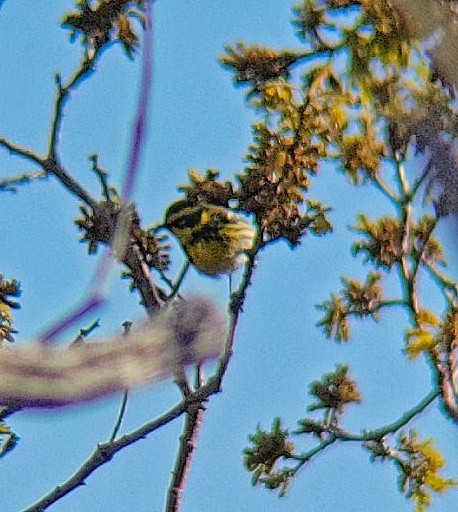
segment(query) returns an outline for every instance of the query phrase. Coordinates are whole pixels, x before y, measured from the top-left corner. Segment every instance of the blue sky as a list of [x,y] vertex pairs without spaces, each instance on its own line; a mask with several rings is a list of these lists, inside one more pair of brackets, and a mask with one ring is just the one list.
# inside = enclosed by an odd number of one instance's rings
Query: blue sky
[[[340,275],[363,278],[367,269],[349,253],[354,234],[347,229],[361,209],[373,216],[390,212],[390,206],[370,188],[353,189],[339,173],[327,168],[316,182],[313,195],[333,207],[334,234],[322,239],[306,238],[295,252],[280,242],[262,253],[239,326],[235,354],[224,384],[224,392],[211,399],[185,496],[184,511],[261,511],[265,512],[413,510],[410,504],[396,490],[396,472],[390,464],[370,464],[368,454],[355,445],[337,446],[317,459],[296,478],[286,500],[262,489],[253,489],[242,463],[242,451],[258,423],[267,429],[275,416],[281,416],[285,425],[294,430],[297,420],[306,414],[308,383],[342,363],[349,363],[363,393],[364,405],[352,407],[344,420],[349,428],[378,427],[396,419],[429,391],[430,375],[423,361],[408,362],[402,352],[404,315],[390,310],[379,326],[367,320],[354,325],[354,339],[343,347],[325,339],[314,326],[320,315],[313,306],[341,288]],[[186,181],[187,168],[219,168],[225,178],[242,169],[255,115],[246,106],[242,91],[233,88],[230,74],[216,63],[226,44],[238,40],[289,48],[300,47],[290,24],[292,3],[282,0],[217,2],[168,0],[157,2],[154,8],[153,89],[148,139],[135,196],[144,224],[159,223],[165,206],[177,196],[176,186]],[[97,258],[88,257],[73,223],[79,204],[51,178],[20,189],[16,195],[1,194],[2,246],[0,253],[0,272],[23,282],[22,308],[17,314],[18,344],[35,336],[83,298],[91,282]],[[71,44],[58,22],[73,3],[49,0],[39,7],[33,0],[9,1],[0,10],[1,77],[0,134],[38,151],[45,151],[54,95],[54,72],[68,77],[79,61],[80,46]],[[13,415],[9,422],[22,438],[16,450],[0,462],[0,511],[19,512],[74,472],[98,443],[108,437],[118,410],[119,396],[78,408],[54,412],[30,412]],[[66,109],[61,142],[62,163],[96,196],[98,188],[86,156],[95,151],[116,186],[122,183],[139,78],[139,61],[130,62],[118,46],[105,53],[96,74],[75,92]],[[162,509],[182,423],[178,421],[122,452],[88,479],[87,484],[51,507],[55,512],[92,511],[143,512]],[[129,404],[123,431],[131,430],[172,406],[180,397],[171,382],[163,382],[135,392]],[[143,317],[136,295],[128,292],[125,280],[113,279],[109,303],[102,313],[100,335],[116,331],[124,320]],[[434,436],[449,462],[445,474],[458,478],[458,452],[455,428],[432,406],[416,425],[424,437]],[[227,294],[227,280],[207,278],[194,273],[186,278],[185,292],[203,291],[223,305]],[[0,152],[0,177],[33,169],[29,163]],[[431,511],[450,512],[456,510],[457,491],[436,499]],[[436,305],[440,299],[427,287],[428,301]]]

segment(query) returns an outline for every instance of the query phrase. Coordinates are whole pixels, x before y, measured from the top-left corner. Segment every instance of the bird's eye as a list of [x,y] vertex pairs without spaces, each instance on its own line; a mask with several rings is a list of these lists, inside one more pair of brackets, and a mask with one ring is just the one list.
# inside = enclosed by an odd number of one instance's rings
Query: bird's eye
[[200,223],[200,212],[190,209],[182,213],[182,215],[178,216],[168,224],[173,227],[178,229],[182,229],[192,227]]
[[183,217],[176,220],[175,225],[178,228],[185,228],[189,223],[188,219],[185,217]]

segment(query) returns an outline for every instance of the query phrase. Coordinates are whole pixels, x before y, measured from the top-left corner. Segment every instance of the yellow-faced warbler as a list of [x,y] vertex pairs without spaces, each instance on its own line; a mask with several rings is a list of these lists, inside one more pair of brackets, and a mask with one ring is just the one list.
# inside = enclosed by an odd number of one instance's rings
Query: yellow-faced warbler
[[192,204],[185,200],[181,200],[174,203],[166,210],[165,225],[179,240],[190,262],[201,272],[214,276],[224,273],[230,273],[243,264],[246,258],[245,251],[252,249],[254,240],[255,230],[246,220],[227,208],[206,203]]

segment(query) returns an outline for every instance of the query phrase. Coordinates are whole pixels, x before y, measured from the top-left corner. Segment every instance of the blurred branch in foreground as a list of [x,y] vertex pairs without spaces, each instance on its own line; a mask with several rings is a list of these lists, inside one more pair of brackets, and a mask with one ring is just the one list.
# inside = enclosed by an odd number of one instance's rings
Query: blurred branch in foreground
[[95,399],[145,382],[158,380],[172,375],[187,365],[201,362],[218,357],[221,353],[225,338],[225,323],[223,317],[207,299],[195,298],[188,301],[172,304],[158,315],[147,325],[125,336],[101,343],[79,344],[68,347],[33,346],[29,348],[15,349],[5,346],[0,350],[0,403],[5,406],[23,407],[55,407]]
[[458,88],[458,68],[456,64],[456,56],[458,52],[458,8],[454,2],[442,2],[435,0],[422,0],[420,9],[418,2],[413,0],[393,0],[393,5],[401,12],[410,37],[415,37],[419,39],[434,38],[434,43],[429,52],[432,57],[433,68],[443,78],[454,86]]

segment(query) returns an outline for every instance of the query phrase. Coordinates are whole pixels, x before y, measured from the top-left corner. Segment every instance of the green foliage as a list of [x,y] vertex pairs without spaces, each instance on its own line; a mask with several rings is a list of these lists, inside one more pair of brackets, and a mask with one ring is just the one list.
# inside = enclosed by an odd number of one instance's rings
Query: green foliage
[[203,177],[196,169],[189,169],[188,173],[190,184],[185,184],[178,187],[178,191],[185,193],[186,202],[191,205],[202,203],[208,203],[218,206],[229,207],[231,201],[236,200],[236,194],[230,181],[222,182],[218,180],[219,172],[213,169],[208,169]]
[[284,495],[287,489],[291,475],[289,469],[276,469],[276,465],[279,460],[291,457],[294,451],[294,446],[289,439],[289,435],[287,430],[281,428],[281,422],[280,418],[275,418],[273,422],[271,431],[262,431],[258,425],[257,431],[249,436],[249,440],[253,445],[244,449],[244,460],[246,468],[253,473],[252,481],[253,485],[262,484],[269,489],[280,489],[281,495]]
[[0,437],[2,438],[2,442],[0,445],[0,458],[4,457],[8,453],[12,451],[17,445],[19,441],[19,436],[7,425],[2,421],[0,421]]
[[434,445],[433,439],[420,440],[416,431],[412,430],[407,433],[403,432],[400,433],[394,446],[389,446],[384,438],[369,441],[365,443],[365,447],[372,453],[371,458],[372,462],[378,459],[393,463],[399,473],[398,482],[400,491],[404,493],[408,499],[412,500],[415,505],[415,512],[425,512],[432,502],[432,493],[441,494],[458,485],[458,481],[441,476],[439,472],[445,465],[444,457]]
[[[458,134],[455,93],[431,68],[425,49],[412,36],[401,13],[385,0],[304,0],[295,7],[293,25],[301,44],[300,50],[281,50],[240,42],[228,46],[219,62],[233,73],[234,83],[245,87],[247,100],[261,120],[253,124],[253,141],[245,157],[245,166],[233,181],[220,181],[218,171],[210,168],[203,174],[190,168],[189,183],[178,188],[186,197],[171,207],[187,205],[189,214],[196,205],[211,204],[214,213],[234,209],[251,215],[256,228],[253,247],[243,248],[247,261],[239,291],[234,292],[230,307],[231,331],[233,335],[260,248],[281,239],[294,249],[306,234],[319,235],[331,233],[330,208],[311,196],[314,181],[322,171],[322,162],[333,163],[353,186],[373,186],[393,209],[393,213],[372,220],[361,212],[353,229],[361,238],[352,244],[353,256],[362,255],[370,269],[363,280],[342,277],[343,288],[317,306],[324,314],[317,324],[327,337],[346,342],[351,337],[350,318],[381,320],[381,310],[399,306],[410,318],[405,330],[405,352],[410,359],[423,355],[432,371],[432,389],[429,395],[389,425],[350,433],[343,425],[348,404],[361,404],[361,393],[346,364],[309,385],[314,402],[306,409],[314,415],[298,419],[298,429],[291,434],[276,417],[269,432],[258,427],[244,453],[245,468],[252,474],[252,483],[284,495],[299,470],[334,443],[354,442],[368,450],[371,460],[393,463],[399,472],[399,488],[415,505],[417,512],[424,512],[431,503],[431,493],[442,493],[458,483],[439,474],[446,462],[430,438],[422,442],[414,431],[404,434],[401,430],[438,397],[444,410],[453,420],[458,421],[458,399],[456,385],[458,325],[458,284],[443,272],[446,262],[443,250],[434,233],[442,217],[458,210],[458,162],[453,144]],[[44,159],[1,138],[2,146],[41,165],[44,175],[51,173],[82,200],[81,217],[75,220],[91,255],[101,245],[111,244],[118,259],[127,266],[126,276],[140,293],[149,313],[178,294],[182,276],[174,284],[163,274],[170,264],[168,239],[153,228],[143,228],[135,205],[124,205],[117,190],[108,185],[108,175],[99,165],[96,154],[91,156],[93,170],[101,184],[101,199],[94,200],[59,167],[56,148],[64,105],[75,86],[92,72],[94,61],[111,44],[120,42],[130,59],[141,41],[133,20],[139,20],[144,29],[146,0],[78,0],[75,11],[66,15],[61,24],[71,32],[71,39],[80,38],[84,52],[81,65],[66,85],[57,79],[58,90],[49,155]],[[184,402],[182,412],[190,416],[190,405],[199,407],[220,388],[233,348],[229,339],[215,375],[204,384],[197,368],[194,389],[184,376],[180,386],[185,402],[196,390],[196,403]],[[12,309],[18,308],[19,283],[0,277],[0,339],[12,340]],[[445,297],[445,310],[436,312],[423,306],[419,288],[428,275]],[[386,297],[384,279],[394,269],[400,278],[399,297]],[[8,426],[0,422],[0,434],[4,439],[0,456],[13,449],[18,439]],[[427,163],[422,173],[406,173],[405,166],[410,157],[420,155]],[[153,268],[171,287],[170,295],[154,285],[149,272]],[[28,180],[28,174],[0,182],[1,191]],[[291,439],[303,436],[314,446],[301,453]],[[182,437],[193,434],[192,424]],[[181,454],[186,465],[186,446]]]
[[218,171],[209,168],[203,176],[195,168],[188,171],[190,183],[179,187],[179,191],[183,191],[189,204],[207,203],[219,206],[230,207],[253,215],[262,234],[262,243],[268,243],[278,239],[284,239],[293,247],[299,244],[302,236],[308,232],[315,235],[322,235],[331,231],[332,227],[328,218],[329,208],[318,201],[304,197],[309,187],[309,177],[305,169],[305,161],[298,157],[294,162],[290,156],[300,146],[290,137],[279,137],[278,133],[268,128],[262,122],[254,125],[255,141],[247,158],[249,164],[242,173],[237,176],[239,183],[238,187],[227,181],[223,183],[218,180]]
[[310,393],[317,399],[316,403],[309,406],[308,410],[312,411],[322,409],[331,409],[341,414],[345,411],[347,404],[361,402],[361,396],[355,381],[348,378],[349,366],[339,365],[335,372],[329,373],[323,376],[321,380],[313,381],[310,385]]
[[13,279],[5,279],[3,275],[0,273],[0,303],[12,309],[19,309],[20,305],[17,301],[13,300],[12,297],[17,298],[21,296],[20,284],[17,280]]
[[[330,209],[317,201],[306,196],[311,184],[310,179],[318,170],[319,158],[325,156],[325,142],[330,126],[337,126],[339,113],[333,108],[335,92],[329,85],[324,74],[331,74],[331,70],[326,69],[320,73],[305,99],[294,98],[294,88],[285,81],[284,74],[275,80],[272,74],[262,80],[258,77],[246,81],[250,85],[248,95],[250,102],[260,113],[264,113],[264,122],[256,123],[253,127],[254,141],[246,158],[248,163],[243,172],[238,175],[239,185],[236,195],[240,209],[255,216],[256,221],[263,233],[265,242],[284,238],[293,247],[299,243],[302,236],[309,231],[313,234],[324,234],[331,230],[331,224],[326,214]],[[320,103],[326,103],[333,121],[330,125],[324,117],[315,116]],[[229,56],[223,56],[221,61],[227,65],[234,59],[233,51]],[[300,206],[305,202],[305,213]],[[294,56],[296,62],[301,56]]]
[[348,316],[349,310],[342,297],[331,293],[331,299],[318,305],[316,307],[325,311],[323,318],[317,323],[317,326],[323,327],[325,334],[328,338],[334,338],[338,341],[347,341],[350,337],[350,332],[348,320]]
[[359,120],[359,132],[353,136],[349,134],[343,137],[340,145],[342,162],[342,169],[346,172],[352,183],[356,185],[361,183],[361,174],[364,180],[370,177],[376,177],[379,173],[382,159],[386,154],[386,146],[378,137],[376,128],[373,117],[365,113]]
[[319,380],[313,382],[310,386],[310,394],[319,401],[307,407],[309,411],[324,410],[323,419],[318,420],[307,418],[299,420],[299,429],[292,434],[297,437],[310,434],[318,438],[320,442],[318,446],[307,452],[300,453],[296,451],[288,430],[282,428],[280,418],[275,418],[270,432],[261,430],[259,426],[254,434],[249,435],[249,440],[252,445],[244,449],[244,459],[247,470],[253,473],[252,480],[253,485],[263,484],[269,490],[279,489],[279,495],[284,496],[292,480],[301,467],[327,446],[336,441],[336,434],[338,430],[338,417],[344,413],[346,406],[350,403],[359,403],[361,399],[356,383],[348,377],[348,366],[338,366],[336,371],[325,375]]
[[[301,213],[300,206],[305,200],[304,193],[308,191],[309,181],[306,158],[316,154],[315,150],[307,147],[289,135],[282,135],[260,123],[254,126],[255,141],[247,158],[249,162],[243,173],[238,176],[240,187],[238,194],[240,209],[254,214],[258,224],[269,240],[284,238],[293,246],[297,245],[301,237],[313,220],[309,215]],[[316,209],[319,215],[325,218],[327,209],[316,202]]]
[[234,72],[234,81],[238,84],[248,82],[254,82],[258,87],[270,80],[282,77],[288,77],[290,73],[290,66],[297,60],[299,56],[292,52],[285,51],[279,52],[272,49],[256,45],[247,46],[242,41],[233,46],[229,45],[225,48],[226,54],[220,58],[220,63]]
[[317,305],[317,308],[324,311],[324,315],[321,320],[316,325],[322,327],[327,338],[333,338],[337,341],[348,341],[351,334],[348,319],[351,315],[362,318],[369,316],[375,321],[379,321],[380,317],[379,310],[390,303],[383,300],[383,289],[381,285],[381,274],[371,271],[368,275],[365,283],[345,277],[342,279],[344,286],[339,295],[332,294],[330,300],[325,301]]
[[[118,250],[117,258],[122,259],[124,250],[122,244],[124,230],[130,230],[130,235],[147,266],[160,271],[167,270],[169,263],[169,255],[170,245],[165,234],[156,234],[156,228],[142,228],[140,218],[134,205],[123,205],[118,191],[108,183],[108,174],[99,164],[97,155],[91,155],[92,169],[100,181],[101,190],[103,199],[90,207],[83,205],[79,208],[82,215],[74,220],[79,230],[83,232],[80,240],[88,245],[88,254],[96,254],[100,244],[106,245],[113,242],[114,248]],[[124,272],[124,277],[133,278],[132,272]],[[116,243],[116,238],[121,239],[121,247]],[[132,289],[136,288],[134,281],[132,281]]]
[[396,264],[400,264],[404,256],[408,255],[418,260],[420,258],[431,264],[445,264],[446,262],[441,245],[431,235],[436,223],[435,219],[430,216],[424,216],[416,223],[412,223],[412,231],[406,247],[405,238],[405,227],[401,219],[394,217],[382,217],[374,221],[369,220],[363,213],[358,216],[358,222],[354,229],[358,233],[364,235],[365,239],[355,242],[352,247],[353,254],[364,253],[366,262],[371,262],[377,267],[390,269]]
[[406,330],[406,338],[407,342],[406,347],[406,352],[411,359],[414,359],[422,353],[431,353],[435,348],[437,343],[435,333],[438,327],[440,327],[441,323],[434,313],[433,313],[426,309],[420,310],[417,316],[417,326]]
[[398,453],[394,461],[400,473],[399,480],[399,487],[406,495],[410,499],[416,504],[415,508],[416,512],[424,512],[432,502],[431,492],[441,494],[453,487],[458,486],[458,480],[449,479],[441,476],[439,472],[446,463],[441,453],[434,447],[432,439],[420,440],[415,431],[411,431],[407,434],[402,434],[399,436],[397,449]]
[[[458,284],[443,273],[446,261],[442,246],[434,235],[440,219],[449,213],[458,211],[457,160],[453,142],[458,133],[453,89],[445,84],[432,71],[422,45],[411,37],[401,13],[383,0],[305,0],[295,7],[293,23],[303,48],[292,53],[289,65],[284,52],[240,43],[236,48],[228,47],[222,62],[235,72],[235,82],[247,86],[247,100],[263,117],[264,121],[254,125],[254,142],[247,157],[248,165],[238,177],[240,182],[239,197],[241,208],[253,215],[269,239],[286,238],[293,247],[309,227],[300,207],[307,202],[322,161],[334,162],[354,186],[373,186],[394,209],[394,213],[373,220],[361,212],[353,230],[362,237],[351,245],[354,257],[360,254],[371,268],[363,281],[343,277],[343,289],[317,306],[324,314],[317,324],[329,338],[347,342],[351,335],[349,319],[369,317],[378,322],[383,309],[397,307],[407,312],[411,324],[406,329],[405,350],[410,359],[425,354],[433,370],[433,394],[391,425],[359,434],[349,433],[342,425],[342,415],[348,403],[360,403],[361,397],[356,382],[348,378],[348,367],[343,365],[311,385],[311,393],[317,401],[307,409],[324,412],[322,418],[302,418],[294,435],[312,435],[319,443],[310,451],[289,456],[277,451],[273,459],[263,458],[264,466],[247,465],[247,470],[254,472],[253,483],[284,490],[300,468],[334,442],[359,442],[371,452],[371,460],[393,461],[401,472],[401,489],[415,504],[417,511],[423,511],[431,502],[430,492],[444,492],[455,483],[437,474],[444,464],[442,456],[433,448],[431,440],[420,442],[413,436],[401,436],[397,446],[391,446],[389,436],[396,434],[439,395],[445,410],[453,419],[458,420],[456,383],[458,316]],[[445,296],[446,310],[439,314],[422,306],[419,285],[430,276]],[[396,270],[400,277],[399,296],[384,297],[385,273]],[[421,154],[426,162],[423,172],[407,174],[404,166],[414,154]],[[259,430],[250,440],[259,442],[269,434]],[[300,75],[300,82],[296,82],[290,68],[293,64]],[[296,465],[272,468],[282,459]],[[326,219],[325,232],[332,228]]]
[[458,311],[455,305],[450,304],[449,309],[445,312],[443,320],[439,320],[435,314],[428,310],[424,309],[419,311],[417,326],[406,330],[406,338],[407,341],[405,350],[409,358],[414,359],[422,354],[433,357],[444,364],[453,365],[454,357],[454,353],[456,349],[458,337]]
[[12,309],[20,309],[20,304],[11,298],[19,298],[21,294],[20,283],[14,279],[6,280],[1,273],[0,276],[0,344],[4,339],[12,343],[14,340],[13,334],[17,332],[13,327],[13,320]]

